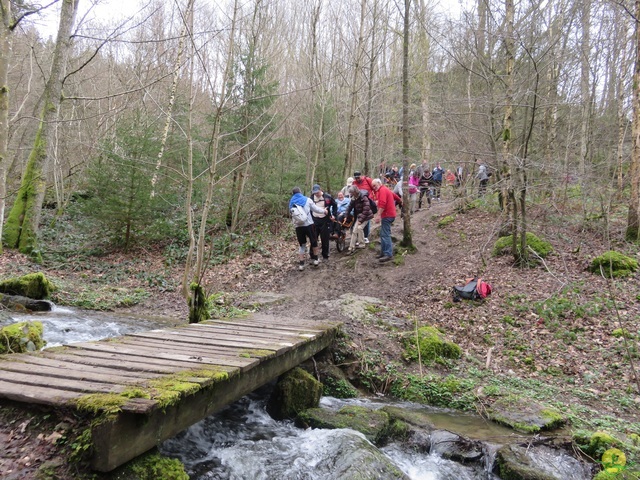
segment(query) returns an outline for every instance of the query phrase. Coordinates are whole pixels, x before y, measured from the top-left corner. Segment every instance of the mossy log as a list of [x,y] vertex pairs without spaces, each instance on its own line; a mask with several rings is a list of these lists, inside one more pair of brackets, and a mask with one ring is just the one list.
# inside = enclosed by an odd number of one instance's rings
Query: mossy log
[[48,301],[49,300],[34,299],[18,295],[9,295],[0,293],[0,303],[10,309],[19,311],[23,310],[40,312],[43,311],[51,311],[53,306],[52,302]]

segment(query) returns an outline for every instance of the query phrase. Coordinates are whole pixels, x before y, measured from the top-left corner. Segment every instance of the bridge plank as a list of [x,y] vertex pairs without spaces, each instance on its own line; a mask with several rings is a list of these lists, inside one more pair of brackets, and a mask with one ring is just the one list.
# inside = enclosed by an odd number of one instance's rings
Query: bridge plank
[[56,360],[45,356],[41,352],[30,354],[12,354],[6,358],[8,364],[12,362],[41,366],[50,367],[62,370],[76,371],[88,374],[93,373],[112,375],[127,379],[141,379],[141,380],[160,377],[162,373],[156,373],[140,371],[129,371],[118,368],[110,368],[106,366],[100,366],[90,365],[69,361]]
[[171,342],[140,337],[121,337],[121,344],[138,348],[153,349],[157,352],[158,348],[162,348],[166,353],[175,353],[183,355],[193,355],[195,350],[197,355],[212,358],[223,358],[225,365],[233,365],[245,371],[259,363],[260,358],[255,358],[251,356],[245,357],[240,357],[238,350],[225,350],[210,348],[200,345],[194,350],[193,346],[183,343]]
[[195,325],[218,324],[244,326],[250,325],[254,328],[261,329],[297,333],[301,332],[306,333],[321,333],[326,331],[326,326],[318,326],[317,323],[311,322],[305,322],[295,323],[284,320],[282,322],[280,318],[274,319],[258,319],[253,316],[250,322],[236,319],[223,320],[219,319],[212,319]]
[[24,385],[32,385],[63,390],[82,392],[119,393],[125,390],[126,386],[116,383],[105,383],[55,377],[40,374],[34,370],[29,374],[0,370],[0,381],[6,381]]
[[45,350],[43,356],[57,360],[64,360],[88,365],[101,366],[107,366],[120,369],[127,371],[140,371],[153,373],[168,374],[180,372],[183,368],[166,365],[161,365],[135,361],[131,359],[123,359],[114,357],[112,354],[105,354],[98,352],[89,352],[78,350],[72,353],[65,354],[59,353],[51,353]]
[[78,398],[85,394],[82,393],[37,386],[31,386],[27,389],[24,385],[0,380],[0,392],[2,392],[2,397],[19,402],[23,402],[54,406],[63,406],[68,404],[68,402]]
[[[150,379],[149,378],[135,377],[126,377],[114,374],[106,374],[88,370],[76,370],[43,365],[39,365],[37,369],[38,374],[45,375],[52,378],[62,378],[116,384],[127,384],[125,385],[140,384]],[[0,365],[0,371],[6,371],[25,374],[29,374],[35,371],[32,364],[17,362],[2,362]]]
[[150,338],[154,338],[172,341],[185,342],[190,344],[207,345],[237,349],[262,350],[272,350],[279,355],[291,349],[292,344],[280,345],[265,343],[259,343],[237,339],[223,340],[216,337],[210,338],[204,338],[202,333],[193,332],[187,333],[151,331],[146,333],[138,333],[130,335],[132,336],[144,336]]
[[185,367],[185,369],[195,369],[211,365],[230,369],[238,367],[242,367],[254,362],[249,359],[239,357],[235,358],[227,357],[210,357],[191,354],[190,355],[160,352],[157,348],[150,348],[144,347],[132,348],[119,342],[99,343],[91,343],[75,344],[68,346],[71,348],[79,348],[83,350],[103,352],[154,359],[165,361],[169,361],[172,365]]
[[258,338],[268,338],[272,339],[296,341],[304,338],[308,338],[308,335],[315,335],[321,332],[306,330],[287,330],[281,329],[277,330],[253,325],[238,324],[232,325],[223,322],[213,323],[206,323],[194,324],[196,329],[218,331],[229,333],[247,335]]

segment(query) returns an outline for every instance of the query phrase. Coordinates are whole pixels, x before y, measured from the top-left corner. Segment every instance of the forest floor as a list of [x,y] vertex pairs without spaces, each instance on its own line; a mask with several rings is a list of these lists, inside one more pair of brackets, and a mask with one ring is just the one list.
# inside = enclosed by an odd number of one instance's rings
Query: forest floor
[[[379,394],[391,394],[392,381],[404,375],[430,375],[457,379],[457,390],[473,401],[465,406],[481,410],[497,398],[516,394],[556,408],[569,417],[574,428],[609,431],[621,434],[640,433],[640,386],[633,370],[639,357],[640,319],[640,276],[611,281],[585,271],[591,259],[612,248],[638,258],[637,248],[615,239],[623,238],[623,209],[608,216],[609,241],[602,220],[581,221],[579,212],[569,212],[549,198],[543,206],[528,210],[530,230],[551,243],[555,251],[535,268],[515,269],[510,256],[493,256],[491,252],[503,219],[490,197],[464,213],[456,213],[450,191],[445,191],[442,200],[410,216],[415,253],[399,251],[392,262],[381,264],[377,261],[377,231],[368,247],[351,256],[337,252],[332,242],[330,260],[314,267],[308,264],[303,272],[297,270],[297,247],[291,226],[286,235],[263,233],[245,253],[209,268],[204,283],[209,292],[219,292],[221,308],[234,309],[261,292],[283,294],[287,300],[261,307],[275,313],[321,321],[330,319],[344,322],[344,344],[356,361],[352,367],[369,379],[368,385]],[[187,321],[187,307],[178,290],[182,269],[161,251],[139,251],[132,255],[111,254],[92,261],[86,257],[38,266],[12,251],[0,256],[0,278],[42,270],[59,288],[55,301],[65,303],[90,296],[92,304],[109,304],[113,296],[127,294],[128,310]],[[35,418],[14,405],[0,406],[0,478],[28,478],[45,461],[60,462],[60,439],[51,436],[74,418]],[[402,340],[417,326],[435,325],[465,352],[460,360],[424,366],[405,360]],[[451,289],[478,274],[493,286],[493,294],[483,301],[452,302]],[[337,306],[334,300],[372,296],[365,315],[352,315]],[[391,230],[396,240],[402,239],[403,220],[398,217]],[[620,327],[631,333],[628,339],[612,334]]]

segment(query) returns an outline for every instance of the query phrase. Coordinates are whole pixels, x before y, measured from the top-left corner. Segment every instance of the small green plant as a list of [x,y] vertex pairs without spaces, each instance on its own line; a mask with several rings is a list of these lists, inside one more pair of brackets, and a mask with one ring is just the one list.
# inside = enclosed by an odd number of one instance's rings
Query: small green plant
[[629,339],[633,337],[633,336],[627,329],[621,328],[617,328],[611,332],[612,337],[620,338],[625,337],[623,338]]
[[323,380],[323,395],[330,396],[337,398],[355,398],[358,396],[358,392],[350,383],[343,379],[336,379],[332,377],[328,377]]
[[448,215],[441,219],[437,224],[438,228],[443,228],[449,225],[455,221],[455,215]]

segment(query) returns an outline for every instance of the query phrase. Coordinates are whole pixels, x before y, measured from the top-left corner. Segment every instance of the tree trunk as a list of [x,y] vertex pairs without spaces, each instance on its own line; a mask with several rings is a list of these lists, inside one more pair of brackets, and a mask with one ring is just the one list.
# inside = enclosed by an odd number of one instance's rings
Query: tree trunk
[[[590,84],[590,61],[591,57],[590,52],[590,22],[591,0],[583,0],[583,7],[581,19],[582,38],[581,39],[581,74],[580,87],[582,108],[581,117],[580,148],[579,166],[580,182],[583,194],[587,186],[587,158],[589,154],[590,138],[591,93]],[[586,206],[583,201],[583,208],[586,214]]]
[[412,241],[412,235],[410,218],[408,190],[405,186],[409,176],[409,163],[408,159],[409,151],[409,100],[410,96],[409,79],[409,50],[410,40],[409,36],[410,28],[410,8],[411,0],[404,0],[404,7],[403,52],[402,100],[403,105],[402,122],[403,129],[402,138],[403,170],[404,174],[403,183],[403,211],[404,215],[403,232],[403,238],[401,245],[406,248],[413,249],[415,248]]
[[9,98],[8,75],[9,60],[11,48],[12,24],[12,13],[10,0],[0,0],[0,13],[2,22],[0,25],[0,255],[2,251],[3,223],[6,200],[6,174],[8,166],[8,160],[7,156],[8,150],[9,124],[8,114],[9,110]]
[[636,242],[639,240],[640,226],[640,119],[640,0],[636,0],[634,8],[635,10],[635,41],[634,45],[636,50],[633,84],[633,123],[632,127],[633,145],[631,157],[630,176],[631,189],[630,193],[627,226],[625,236],[627,241]]
[[[351,96],[348,126],[346,140],[346,145],[345,160],[343,174],[344,178],[353,173],[354,167],[354,138],[355,122],[357,111],[357,104],[359,85],[359,80],[360,73],[364,40],[363,41],[364,24],[366,9],[366,0],[361,0],[361,7],[360,24],[356,52],[355,64],[353,70],[353,74],[350,98]],[[370,174],[365,170],[365,175]]]
[[57,37],[52,60],[51,70],[43,94],[44,102],[38,129],[16,200],[5,225],[5,244],[11,248],[18,248],[22,253],[30,254],[39,260],[38,241],[39,222],[46,189],[46,177],[56,152],[54,138],[59,113],[65,70],[71,49],[71,33],[78,7],[79,0],[63,0]]

